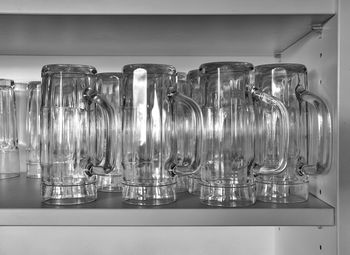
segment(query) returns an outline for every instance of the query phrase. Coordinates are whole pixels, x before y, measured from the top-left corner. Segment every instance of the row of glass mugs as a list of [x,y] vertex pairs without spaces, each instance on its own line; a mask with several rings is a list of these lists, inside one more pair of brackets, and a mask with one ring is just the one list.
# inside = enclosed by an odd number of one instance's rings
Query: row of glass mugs
[[[96,179],[100,191],[123,191],[123,198],[126,202],[142,205],[157,205],[176,201],[176,180],[187,181],[182,176],[191,174],[189,192],[195,193],[200,189],[200,198],[203,203],[219,206],[243,206],[255,203],[256,195],[260,200],[278,202],[294,202],[306,200],[308,195],[307,174],[321,173],[330,166],[331,123],[330,114],[326,105],[321,99],[307,91],[306,68],[302,65],[280,64],[255,67],[255,83],[252,64],[237,62],[204,63],[199,69],[189,72],[185,81],[174,67],[165,65],[128,65],[123,68],[123,73],[106,73],[96,74],[96,68],[89,66],[65,65],[45,65],[42,70],[41,138],[42,194],[44,202],[55,204],[75,204],[96,200]],[[312,112],[306,102],[315,106],[317,135],[312,134]],[[184,188],[177,185],[177,192]]]
[[[330,169],[332,157],[332,125],[331,114],[326,102],[318,96],[308,91],[307,70],[304,65],[296,64],[279,63],[277,64],[259,65],[254,68],[254,83],[257,88],[281,101],[288,111],[289,125],[289,140],[284,171],[278,174],[256,175],[256,191],[257,199],[265,202],[286,203],[303,202],[308,199],[309,191],[309,183],[308,176],[318,174],[325,173]],[[255,101],[257,129],[257,134],[255,138],[255,156],[257,162],[266,162],[276,159],[276,148],[279,142],[278,134],[280,130],[273,124],[279,121],[271,110]],[[203,98],[206,82],[201,80],[201,70],[196,69],[188,72],[186,79],[187,88],[180,87],[181,91],[196,101],[202,108],[205,120],[206,98]],[[200,194],[201,190],[201,170],[193,175],[189,176],[189,180],[186,182],[189,193]],[[273,137],[273,143],[267,142],[266,137]],[[217,82],[225,83],[221,79]]]

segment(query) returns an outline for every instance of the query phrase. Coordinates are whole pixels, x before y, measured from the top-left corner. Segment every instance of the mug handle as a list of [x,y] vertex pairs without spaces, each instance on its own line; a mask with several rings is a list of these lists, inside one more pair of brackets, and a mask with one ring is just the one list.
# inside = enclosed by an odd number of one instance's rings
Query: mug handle
[[[195,141],[194,150],[192,162],[189,166],[182,166],[176,163],[176,156],[171,157],[166,163],[166,168],[169,172],[171,176],[180,175],[190,175],[195,173],[199,171],[202,159],[203,137],[203,118],[201,110],[197,103],[192,99],[176,91],[168,94],[168,97],[171,103],[170,104],[171,110],[174,117],[176,113],[175,110],[177,105],[180,104],[189,109],[193,112],[195,119]],[[173,133],[176,129],[175,122],[173,120],[171,129]],[[173,147],[172,150],[171,155],[175,155],[175,150]]]
[[316,163],[311,165],[307,164],[304,159],[299,159],[298,166],[299,174],[303,175],[305,174],[310,175],[321,174],[330,169],[332,158],[332,151],[331,147],[332,143],[332,124],[331,115],[328,107],[324,100],[323,100],[318,96],[308,91],[299,84],[296,88],[296,95],[299,101],[303,101],[307,103],[312,105],[315,109],[317,114],[317,122],[318,126],[317,131],[317,136],[312,136],[318,139],[319,144],[318,149],[318,158]]
[[276,155],[280,155],[277,166],[275,167],[261,165],[255,164],[253,168],[256,174],[269,175],[275,175],[280,173],[284,171],[286,167],[287,163],[289,143],[289,118],[288,111],[282,102],[273,96],[261,91],[257,88],[253,87],[251,91],[253,98],[267,104],[271,105],[275,110],[277,115],[280,120],[281,128],[281,140],[280,140],[282,144],[280,148],[281,152]]
[[86,174],[90,176],[97,174],[107,174],[113,171],[115,164],[114,159],[112,153],[113,153],[112,149],[111,138],[112,140],[110,133],[113,128],[112,126],[115,122],[115,117],[113,109],[101,95],[95,90],[91,88],[86,88],[83,93],[83,97],[86,104],[90,105],[94,102],[99,109],[100,107],[105,125],[104,131],[105,131],[104,138],[105,136],[104,155],[103,160],[97,165],[94,164],[95,160],[93,159],[94,155],[90,155],[87,159],[82,160],[81,165],[82,168],[86,169]]

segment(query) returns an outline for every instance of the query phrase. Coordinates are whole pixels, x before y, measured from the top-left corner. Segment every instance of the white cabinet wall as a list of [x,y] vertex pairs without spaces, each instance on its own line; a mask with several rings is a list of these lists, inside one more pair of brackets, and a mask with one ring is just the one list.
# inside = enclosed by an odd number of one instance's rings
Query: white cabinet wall
[[[76,208],[41,208],[39,197],[27,198],[28,194],[39,196],[37,183],[28,184],[24,177],[17,181],[0,182],[0,254],[31,254],[35,253],[52,254],[136,254],[211,254],[215,253],[236,254],[350,254],[349,242],[345,239],[350,235],[350,173],[346,170],[350,162],[347,153],[350,149],[350,122],[347,78],[350,73],[350,35],[348,31],[350,4],[347,0],[332,1],[326,0],[270,0],[262,1],[252,0],[216,1],[182,0],[175,3],[152,0],[147,2],[138,0],[128,1],[64,1],[48,2],[40,0],[36,1],[2,0],[0,12],[0,77],[23,81],[40,80],[40,69],[46,63],[74,63],[94,65],[100,72],[119,71],[124,64],[141,62],[173,64],[180,72],[196,68],[202,63],[214,61],[247,61],[256,65],[275,62],[295,62],[305,64],[308,68],[310,89],[325,98],[332,106],[334,126],[333,165],[329,173],[311,178],[310,188],[312,195],[309,203],[280,206],[258,204],[250,208],[228,209],[212,209],[196,206],[194,199],[161,209],[133,209],[121,207],[119,202],[108,204],[111,197],[102,197],[108,201]],[[15,189],[16,185],[25,185],[20,189]]]

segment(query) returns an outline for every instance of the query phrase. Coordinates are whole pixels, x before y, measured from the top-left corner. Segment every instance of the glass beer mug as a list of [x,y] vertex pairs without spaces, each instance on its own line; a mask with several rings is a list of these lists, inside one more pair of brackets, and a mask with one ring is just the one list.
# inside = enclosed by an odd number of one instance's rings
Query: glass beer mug
[[[282,103],[271,96],[256,89],[251,83],[253,64],[241,62],[215,62],[200,65],[200,85],[202,93],[202,106],[204,129],[204,152],[201,170],[201,186],[200,199],[202,203],[213,206],[234,207],[247,206],[256,202],[254,174],[264,174],[280,173],[284,168],[286,160],[286,151],[288,143],[288,114]],[[272,106],[280,121],[278,127],[282,129],[278,142],[276,137],[269,137],[271,143],[281,143],[276,148],[278,157],[273,161],[260,164],[256,161],[254,147],[256,132],[254,101],[259,101]],[[270,128],[277,128],[276,125]]]
[[[289,134],[290,134],[288,152],[288,158],[284,173],[268,176],[259,176],[257,179],[257,199],[268,202],[284,203],[302,202],[308,200],[308,175],[322,173],[326,171],[330,168],[331,160],[331,116],[326,103],[318,96],[308,91],[307,74],[307,70],[304,65],[298,64],[277,63],[277,64],[260,65],[255,68],[255,83],[258,88],[282,101],[288,111],[290,123]],[[259,124],[263,136],[275,136],[280,131],[268,128],[276,121],[273,113],[268,108],[260,109],[260,116],[265,119],[264,123]],[[257,148],[259,151],[261,159],[277,157],[271,145],[259,140]],[[259,122],[263,121],[260,117]]]
[[[122,161],[123,183],[123,200],[128,203],[139,205],[158,205],[170,203],[176,201],[176,176],[190,174],[198,170],[201,161],[202,137],[202,115],[197,103],[177,91],[175,81],[176,71],[174,67],[169,65],[149,64],[131,64],[123,67],[122,104],[123,119],[122,124]],[[178,123],[183,120],[186,115],[191,122],[190,124],[196,131],[192,141],[194,145],[194,151],[183,157],[178,155],[178,136],[181,131],[178,127]],[[182,116],[177,116],[180,105],[182,109]]]
[[[96,80],[96,70],[93,66],[81,65],[47,65],[42,68],[42,86],[40,116],[40,132],[40,156],[42,172],[41,184],[42,198],[43,202],[47,204],[60,205],[79,204],[93,201],[97,198],[96,181],[96,176],[91,173],[95,171],[111,171],[113,167],[111,157],[109,129],[114,117],[110,106],[92,89]],[[104,125],[105,139],[101,145],[103,149],[98,150],[92,147],[96,144],[96,126],[98,121],[103,121]],[[92,155],[92,152],[103,150],[103,155]]]
[[16,104],[14,88],[14,81],[6,79],[0,79],[0,179],[4,179],[16,177],[20,176],[20,161],[18,144],[17,129],[16,108]]

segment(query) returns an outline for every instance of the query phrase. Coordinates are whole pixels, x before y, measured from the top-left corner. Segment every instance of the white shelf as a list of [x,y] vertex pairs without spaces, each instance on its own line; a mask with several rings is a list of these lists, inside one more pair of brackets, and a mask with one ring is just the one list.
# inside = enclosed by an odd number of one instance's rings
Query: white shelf
[[131,0],[127,1],[117,0],[101,0],[97,1],[91,0],[66,0],[56,1],[36,0],[29,1],[17,0],[2,0],[0,13],[45,14],[144,14],[148,15],[169,14],[264,14],[317,14],[335,13],[336,9],[336,0],[301,0],[296,1],[284,0],[234,0],[218,0],[214,1],[192,0],[177,0],[176,2],[164,0],[163,1],[157,0]]
[[63,225],[78,226],[302,226],[334,226],[334,208],[311,195],[308,202],[287,205],[257,202],[254,206],[242,208],[219,208],[202,205],[197,197],[185,194],[179,195],[177,202],[168,205],[155,207],[138,207],[122,203],[121,194],[113,193],[99,193],[99,199],[91,203],[75,206],[55,207],[43,205],[40,200],[40,180],[28,179],[23,175],[19,178],[0,180],[0,225],[5,226],[17,225],[22,226],[59,226]]
[[24,15],[4,14],[0,15],[0,55],[69,56],[77,55],[82,56],[271,56],[282,51],[309,32],[313,24],[322,24],[332,16],[330,12],[314,14],[272,15],[153,15]]

